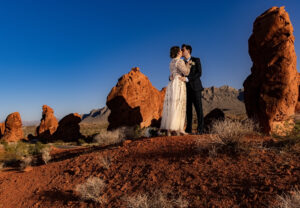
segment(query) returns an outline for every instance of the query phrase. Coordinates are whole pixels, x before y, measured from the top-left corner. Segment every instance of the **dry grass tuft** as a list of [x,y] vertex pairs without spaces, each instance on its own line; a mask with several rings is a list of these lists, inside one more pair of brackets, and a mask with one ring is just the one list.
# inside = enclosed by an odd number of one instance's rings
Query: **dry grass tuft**
[[122,128],[112,131],[108,131],[104,130],[100,133],[94,136],[94,141],[98,143],[99,145],[104,146],[120,143],[124,140],[125,136],[124,134],[124,130]]
[[99,162],[101,166],[105,169],[109,169],[111,164],[112,160],[111,156],[105,155],[101,156],[99,156]]
[[150,208],[149,199],[148,199],[149,197],[145,194],[137,194],[137,195],[132,197],[128,197],[125,199],[124,200],[126,201],[129,208]]
[[138,139],[144,137],[150,137],[157,136],[158,129],[150,127],[146,128],[140,128],[137,126],[135,127],[121,127],[112,131],[107,131],[106,129],[102,129],[100,133],[96,134],[93,138],[94,142],[97,142],[99,145],[104,146],[121,143],[126,139]]
[[0,152],[0,162],[4,162],[6,166],[15,166],[24,163],[24,158],[33,157],[38,155],[42,155],[45,148],[49,148],[49,146],[45,144],[38,142],[34,144],[24,142],[20,141],[21,142],[11,143],[3,143],[3,149],[5,150]]
[[26,167],[30,166],[32,161],[32,157],[30,156],[25,156],[27,157],[23,157],[21,160],[21,161],[19,168],[20,172],[21,171],[25,170]]
[[76,191],[79,193],[82,200],[93,201],[102,204],[106,202],[106,201],[102,196],[106,185],[104,181],[99,178],[95,177],[89,177],[86,182],[82,184],[77,185],[76,187]]
[[243,120],[245,121],[241,121],[235,120],[237,121],[226,119],[228,120],[214,122],[210,131],[210,134],[216,135],[219,139],[219,141],[224,143],[225,145],[229,142],[235,142],[240,140],[243,136],[257,134],[258,125],[256,123],[249,119]]
[[297,121],[295,126],[292,132],[289,134],[285,136],[272,135],[272,137],[276,139],[276,141],[277,142],[268,144],[269,147],[271,147],[275,148],[281,152],[282,153],[289,153],[296,154],[296,155],[300,154],[300,121]]
[[0,170],[2,170],[5,166],[6,165],[2,162],[0,162]]
[[176,207],[183,208],[188,207],[188,202],[180,197],[176,199],[174,197],[168,198],[165,194],[160,191],[155,191],[152,195],[146,194],[138,194],[134,196],[125,198],[123,199],[127,202],[127,206],[130,208],[171,208]]
[[51,148],[49,147],[47,147],[41,150],[42,156],[42,158],[46,165],[51,159],[51,155],[50,154]]
[[212,125],[210,132],[210,140],[205,143],[199,138],[196,142],[197,147],[199,152],[208,152],[209,156],[213,157],[217,156],[219,152],[228,151],[232,153],[236,153],[242,150],[246,150],[247,148],[241,141],[244,136],[258,134],[257,130],[259,126],[251,120],[247,119],[243,121],[233,120],[228,119],[223,121],[215,121]]
[[299,208],[300,206],[300,190],[296,189],[295,189],[291,191],[291,194],[284,194],[281,196],[279,196],[278,195],[277,200],[279,203],[279,205],[274,207],[275,208]]

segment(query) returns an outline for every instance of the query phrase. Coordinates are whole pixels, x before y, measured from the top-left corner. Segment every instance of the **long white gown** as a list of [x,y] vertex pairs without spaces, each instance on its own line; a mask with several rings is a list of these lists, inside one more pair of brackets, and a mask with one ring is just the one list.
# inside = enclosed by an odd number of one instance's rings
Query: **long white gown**
[[162,119],[160,128],[166,130],[181,132],[184,132],[184,126],[186,114],[186,83],[179,79],[180,76],[187,76],[190,71],[190,66],[185,64],[185,62],[181,59],[175,58],[170,61],[170,78],[172,80],[168,83],[164,100]]

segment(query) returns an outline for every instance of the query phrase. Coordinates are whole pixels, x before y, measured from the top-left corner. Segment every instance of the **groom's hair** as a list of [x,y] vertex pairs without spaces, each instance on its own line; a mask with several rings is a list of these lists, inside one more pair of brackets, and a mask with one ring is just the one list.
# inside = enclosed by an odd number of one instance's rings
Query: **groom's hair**
[[185,49],[189,50],[190,54],[192,53],[192,47],[191,46],[186,44],[182,44],[181,48],[187,48]]
[[178,54],[180,50],[179,46],[173,46],[172,48],[171,46],[170,53],[170,57],[173,58],[177,57]]

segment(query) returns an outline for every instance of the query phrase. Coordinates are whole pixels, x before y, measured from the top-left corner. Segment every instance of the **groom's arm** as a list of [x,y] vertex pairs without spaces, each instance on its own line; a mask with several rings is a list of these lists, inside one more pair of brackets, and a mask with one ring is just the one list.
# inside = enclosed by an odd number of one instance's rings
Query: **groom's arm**
[[195,65],[196,69],[194,74],[192,75],[194,76],[188,76],[188,80],[191,81],[193,81],[200,78],[202,74],[202,70],[201,63],[199,58],[195,58]]

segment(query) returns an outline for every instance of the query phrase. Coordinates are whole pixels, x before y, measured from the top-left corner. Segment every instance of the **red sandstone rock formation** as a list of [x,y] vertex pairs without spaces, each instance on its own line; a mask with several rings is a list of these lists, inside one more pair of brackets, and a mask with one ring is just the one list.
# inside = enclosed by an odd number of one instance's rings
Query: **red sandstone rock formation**
[[5,129],[5,123],[0,123],[0,138],[4,135]]
[[56,130],[58,126],[58,122],[55,116],[54,117],[54,112],[52,108],[46,105],[43,105],[43,109],[41,122],[39,126],[37,127],[36,132],[37,136],[40,138],[50,138]]
[[256,19],[254,23],[253,32],[249,40],[249,53],[253,63],[251,70],[251,75],[244,81],[245,97],[245,103],[248,116],[258,120],[262,129],[266,133],[272,133],[284,134],[288,132],[293,128],[294,124],[291,118],[293,116],[298,97],[297,73],[296,64],[296,56],[294,46],[293,28],[288,14],[283,7],[272,7]]
[[80,115],[76,113],[73,113],[66,116],[59,121],[59,124],[57,129],[53,136],[56,140],[61,140],[66,142],[75,141],[83,137],[80,132],[80,128],[79,124],[81,121],[81,117]]
[[23,134],[21,117],[18,111],[7,116],[5,123],[5,131],[3,137],[0,139],[8,142],[15,142],[20,140],[24,138]]
[[296,113],[300,113],[300,73],[298,73],[298,100],[295,110]]
[[159,126],[160,121],[162,113],[164,96],[165,94],[165,88],[159,91],[154,87],[152,85],[148,78],[142,73],[140,71],[138,67],[132,69],[129,73],[122,76],[118,81],[117,85],[113,87],[107,98],[106,104],[111,111],[111,113],[108,119],[109,123],[108,129],[111,130],[117,128],[121,126],[134,126],[139,125],[141,128],[150,126],[152,125]]

